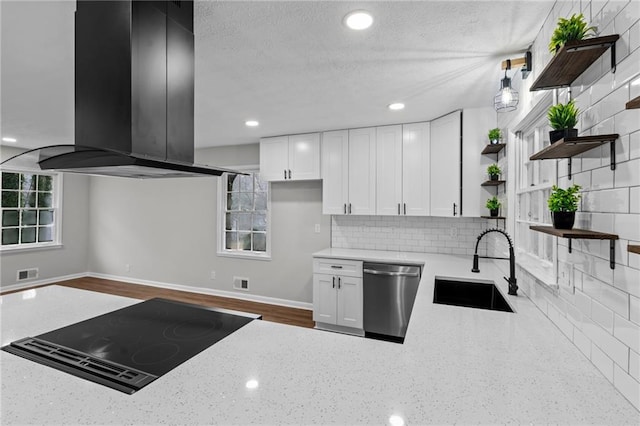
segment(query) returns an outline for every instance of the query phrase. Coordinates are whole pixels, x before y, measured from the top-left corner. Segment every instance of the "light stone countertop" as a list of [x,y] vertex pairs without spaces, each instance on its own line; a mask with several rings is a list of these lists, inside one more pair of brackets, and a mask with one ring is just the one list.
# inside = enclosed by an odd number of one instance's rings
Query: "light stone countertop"
[[[366,424],[385,425],[393,415],[400,416],[407,425],[467,423],[480,424],[521,423],[608,424],[640,424],[640,415],[542,313],[524,296],[508,296],[502,274],[488,260],[480,263],[481,274],[472,274],[470,256],[335,250],[318,252],[320,256],[385,261],[405,260],[409,263],[424,263],[423,274],[404,345],[255,320],[131,396],[1,351],[1,424]],[[133,299],[56,286],[50,286],[0,297],[2,345],[26,336],[33,336],[139,302]],[[517,313],[509,313],[432,304],[434,275],[494,280]],[[244,385],[250,380],[258,380],[258,387],[250,390]]]

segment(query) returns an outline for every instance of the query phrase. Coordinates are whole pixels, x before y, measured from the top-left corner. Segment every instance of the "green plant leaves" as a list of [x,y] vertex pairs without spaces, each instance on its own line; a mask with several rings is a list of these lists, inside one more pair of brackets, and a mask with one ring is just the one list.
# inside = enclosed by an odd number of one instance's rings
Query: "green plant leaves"
[[496,196],[492,196],[494,197],[488,199],[486,202],[486,208],[490,210],[493,210],[498,209],[501,207],[501,203],[497,197]]
[[567,129],[574,128],[577,123],[577,115],[579,110],[575,105],[575,100],[571,100],[566,104],[560,104],[554,105],[549,108],[547,116],[551,127],[555,130]]
[[552,188],[548,201],[548,207],[551,212],[575,212],[578,208],[578,203],[581,197],[578,191],[582,188],[579,185],[575,184],[565,190],[555,185]]
[[501,170],[499,166],[496,164],[492,164],[488,166],[487,170],[487,174],[490,175],[499,175],[501,174]]
[[557,51],[569,41],[575,41],[584,39],[588,35],[595,35],[596,27],[588,27],[586,22],[582,13],[577,15],[573,14],[569,19],[559,18],[558,22],[550,41],[549,46],[549,51],[555,54]]
[[499,140],[501,137],[501,131],[499,128],[496,128],[489,130],[488,134],[489,140]]

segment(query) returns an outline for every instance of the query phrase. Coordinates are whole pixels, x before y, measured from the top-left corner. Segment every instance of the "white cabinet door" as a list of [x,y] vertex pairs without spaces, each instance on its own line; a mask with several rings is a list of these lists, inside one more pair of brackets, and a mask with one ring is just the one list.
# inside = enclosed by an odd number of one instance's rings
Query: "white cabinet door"
[[286,180],[289,167],[289,147],[288,136],[283,136],[279,137],[265,138],[260,140],[260,176],[264,179],[269,181]]
[[376,179],[376,128],[364,128],[349,130],[349,145],[348,158],[349,166],[348,170],[349,200],[347,208],[349,214],[362,215],[376,215],[375,193]]
[[431,146],[430,159],[430,171],[431,193],[430,208],[431,216],[459,216],[460,212],[461,188],[461,115],[460,110],[432,121],[430,125],[430,142]]
[[402,207],[402,126],[400,125],[377,127],[376,133],[376,215],[399,215],[404,214]]
[[322,138],[321,156],[322,180],[322,198],[323,214],[340,215],[347,213],[348,193],[348,166],[348,130],[324,132]]
[[430,123],[428,122],[407,124],[402,126],[402,154],[403,160],[402,185],[403,213],[409,216],[428,216],[430,212]]
[[338,276],[337,321],[337,325],[355,328],[362,329],[363,325],[363,279],[358,277]]
[[331,324],[336,324],[337,300],[337,279],[334,275],[320,274],[313,274],[313,321]]
[[320,179],[320,133],[309,134],[293,135],[289,136],[289,148],[288,155],[289,163],[288,168],[291,172],[291,176],[287,177],[292,180],[299,180]]

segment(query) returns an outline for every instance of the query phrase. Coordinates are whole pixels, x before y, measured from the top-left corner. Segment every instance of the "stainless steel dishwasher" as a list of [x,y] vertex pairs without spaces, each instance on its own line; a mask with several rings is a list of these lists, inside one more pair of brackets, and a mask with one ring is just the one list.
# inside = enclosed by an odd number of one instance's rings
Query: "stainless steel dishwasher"
[[421,267],[414,265],[402,265],[371,263],[363,263],[363,294],[364,316],[363,321],[365,334],[370,337],[403,342],[416,295],[421,274]]

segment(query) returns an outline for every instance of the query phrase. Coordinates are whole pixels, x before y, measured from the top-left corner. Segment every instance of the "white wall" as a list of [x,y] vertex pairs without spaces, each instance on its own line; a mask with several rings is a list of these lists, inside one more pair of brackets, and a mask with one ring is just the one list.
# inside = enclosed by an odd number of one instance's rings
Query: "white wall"
[[[517,271],[520,287],[577,347],[636,408],[640,408],[640,255],[627,252],[627,244],[640,244],[640,110],[624,110],[625,103],[640,94],[640,1],[576,1],[557,3],[533,45],[534,71],[528,80],[521,82],[522,105],[516,113],[500,115],[499,125],[513,127],[531,111],[544,94],[527,92],[529,86],[551,57],[546,46],[559,16],[566,17],[582,12],[591,24],[597,26],[601,35],[620,34],[617,44],[617,69],[614,75],[610,69],[611,49],[592,65],[572,86],[573,95],[580,110],[578,128],[581,135],[619,133],[620,137],[616,143],[616,170],[610,170],[608,144],[573,158],[573,181],[567,175],[567,160],[557,160],[558,182],[562,188],[577,182],[583,187],[583,197],[577,217],[576,227],[618,234],[619,238],[615,245],[615,269],[609,269],[609,241],[574,240],[572,253],[568,252],[567,239],[557,239],[559,264],[567,269],[569,277],[558,291],[552,291],[522,268]],[[566,99],[566,89],[559,92],[560,101]],[[515,158],[510,158],[509,168],[513,167]]]
[[[1,277],[0,286],[3,290],[17,286],[17,270],[39,267],[38,282],[76,274],[82,274],[87,272],[89,240],[88,236],[89,222],[89,176],[63,174],[62,243],[63,247],[25,251],[7,251],[0,254]],[[23,151],[18,149],[2,146],[0,157],[4,160]],[[20,285],[28,285],[31,281],[20,281]]]
[[[329,246],[329,217],[321,214],[321,181],[273,183],[271,187],[272,261],[228,258],[217,256],[217,178],[197,178],[140,180],[92,177],[91,184],[90,271],[129,279],[190,286],[198,288],[234,292],[240,296],[265,296],[304,304],[312,302],[312,253]],[[212,148],[196,152],[196,162],[203,164],[225,166],[237,166],[245,164],[258,164],[258,144],[233,148]],[[233,290],[233,275],[250,278],[250,292]],[[314,224],[321,224],[320,234],[314,232]],[[210,279],[211,270],[216,271],[216,280]]]

